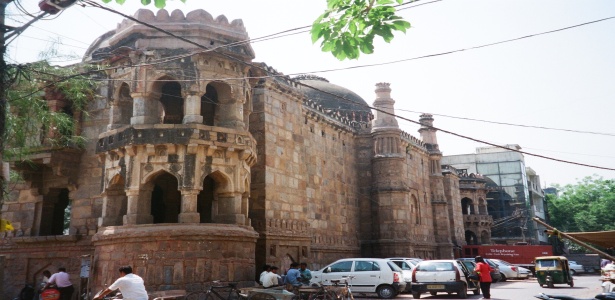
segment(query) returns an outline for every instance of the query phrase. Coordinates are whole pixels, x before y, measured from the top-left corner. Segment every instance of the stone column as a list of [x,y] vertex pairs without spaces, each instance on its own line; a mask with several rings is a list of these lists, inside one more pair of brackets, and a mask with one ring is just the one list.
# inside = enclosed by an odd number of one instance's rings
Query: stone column
[[246,221],[246,216],[241,213],[242,195],[241,193],[226,193],[218,195],[218,211],[214,218],[214,223],[221,223],[230,224],[245,225]]
[[219,99],[219,126],[223,127],[236,129],[240,130],[244,129],[245,125],[243,121],[243,106],[241,102],[234,98],[230,99]]
[[132,125],[143,124],[153,124],[157,123],[155,114],[151,114],[155,107],[151,101],[147,99],[146,95],[143,93],[132,93],[131,96],[133,99],[133,115],[131,118],[130,122]]
[[203,124],[203,116],[199,113],[201,113],[201,98],[194,93],[190,93],[185,99],[184,110],[184,115],[182,123],[185,124]]
[[197,210],[197,198],[200,191],[198,190],[181,190],[182,197],[181,204],[181,212],[179,215],[179,223],[200,223],[200,215]]
[[123,217],[121,214],[123,203],[126,199],[126,194],[122,191],[115,190],[107,191],[103,199],[102,216],[98,220],[98,227],[121,225]]
[[124,225],[135,224],[149,224],[153,223],[153,217],[151,214],[151,193],[154,187],[143,187],[139,190],[130,190],[126,191],[127,199],[128,197],[127,214],[123,218]]

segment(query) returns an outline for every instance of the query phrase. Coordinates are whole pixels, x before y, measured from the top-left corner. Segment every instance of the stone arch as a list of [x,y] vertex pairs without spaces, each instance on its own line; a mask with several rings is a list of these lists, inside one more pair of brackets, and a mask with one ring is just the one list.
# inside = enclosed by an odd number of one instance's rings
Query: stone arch
[[120,86],[116,90],[110,112],[110,119],[112,127],[126,125],[130,124],[131,117],[133,116],[133,99],[131,95],[131,90],[129,84],[125,82],[121,82]]
[[67,221],[67,214],[70,215],[70,207],[69,190],[66,188],[51,188],[43,197],[43,206],[41,212],[41,218],[39,232],[39,236],[56,235],[63,235],[65,230],[67,229],[65,225]]
[[488,214],[487,210],[487,206],[486,202],[483,198],[479,198],[478,204],[479,214],[483,215],[487,215]]
[[229,192],[233,191],[233,182],[230,176],[218,169],[216,169],[211,172],[211,173],[206,175],[206,176],[210,176],[216,181],[217,185],[217,192]]
[[216,126],[218,120],[219,108],[219,99],[218,90],[212,82],[206,85],[206,89],[205,93],[201,97],[201,109],[200,114],[203,118],[203,124],[210,126]]
[[127,196],[124,188],[125,186],[125,182],[124,177],[119,174],[115,174],[111,179],[103,195],[103,201],[102,216],[99,220],[99,226],[118,226],[123,224],[123,217],[127,212]]
[[474,232],[470,230],[466,230],[465,232],[465,236],[466,244],[469,245],[478,245],[479,243],[478,237],[477,236]]
[[153,218],[153,223],[178,223],[178,217],[181,210],[181,202],[182,198],[181,193],[178,188],[179,184],[177,177],[167,171],[161,170],[152,175],[142,190],[143,193],[151,190],[150,202],[151,214]]
[[462,214],[465,215],[471,214],[475,214],[474,205],[473,200],[467,197],[465,197],[461,200],[462,210]]
[[484,230],[481,232],[481,236],[480,238],[481,244],[490,244],[490,233],[488,231]]
[[155,81],[152,86],[152,95],[153,99],[156,99],[162,109],[160,119],[163,124],[181,124],[183,119],[184,111],[184,99],[182,93],[182,85],[170,76],[164,75]]

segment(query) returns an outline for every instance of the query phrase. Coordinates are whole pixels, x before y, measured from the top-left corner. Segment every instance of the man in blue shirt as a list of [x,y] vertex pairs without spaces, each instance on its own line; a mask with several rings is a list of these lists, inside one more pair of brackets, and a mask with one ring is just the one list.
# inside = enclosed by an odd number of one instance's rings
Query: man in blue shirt
[[300,281],[305,285],[309,285],[312,277],[311,272],[308,268],[307,270],[307,263],[303,262],[301,263],[300,264],[300,268],[299,270],[301,277]]
[[292,290],[296,289],[302,285],[300,281],[301,275],[299,269],[298,271],[299,265],[299,263],[294,262],[290,264],[290,269],[289,269],[285,278],[285,282],[287,290]]

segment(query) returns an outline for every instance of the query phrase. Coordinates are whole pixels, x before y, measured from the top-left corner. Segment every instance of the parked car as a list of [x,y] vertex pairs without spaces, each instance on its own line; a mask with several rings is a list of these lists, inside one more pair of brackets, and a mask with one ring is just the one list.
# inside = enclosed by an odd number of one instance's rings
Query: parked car
[[480,290],[475,282],[467,279],[471,272],[462,261],[456,260],[430,260],[420,262],[413,270],[411,290],[414,299],[419,299],[422,293],[428,292],[434,296],[439,292],[453,293],[457,293],[460,298],[467,298],[467,293],[470,289],[475,295],[480,295]]
[[508,279],[519,279],[520,277],[519,271],[519,267],[505,261],[498,259],[489,259],[493,262],[498,265],[498,266],[502,275],[502,281],[506,281]]
[[528,269],[523,267],[518,267],[519,269],[519,278],[521,279],[525,279],[529,278],[530,274],[531,274],[531,270]]
[[583,265],[579,265],[576,261],[568,261],[569,263],[569,268],[572,275],[575,275],[579,273],[584,273],[585,271]]
[[397,257],[395,258],[386,258],[388,259],[397,265],[402,271],[403,275],[403,279],[406,283],[406,287],[404,291],[401,292],[410,292],[411,290],[412,271],[419,262],[416,259],[412,258],[403,258]]
[[[486,263],[488,263],[493,270],[490,274],[492,278],[492,282],[495,283],[500,281],[504,281],[506,280],[502,280],[502,278],[500,270],[497,264],[496,264],[488,259],[484,259]],[[457,260],[475,262],[475,258],[460,258]]]
[[406,283],[403,279],[402,270],[394,263],[388,259],[376,258],[348,258],[341,259],[317,271],[312,271],[312,276],[311,283],[319,283],[325,285],[332,285],[331,280],[339,280],[350,276],[354,276],[351,282],[353,292],[366,293],[377,293],[380,298],[393,298],[406,288]]

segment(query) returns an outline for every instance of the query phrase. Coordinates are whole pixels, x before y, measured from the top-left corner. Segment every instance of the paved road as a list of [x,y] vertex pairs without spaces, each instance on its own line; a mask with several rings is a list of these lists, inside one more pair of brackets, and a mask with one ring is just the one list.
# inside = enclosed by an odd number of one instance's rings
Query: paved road
[[[526,280],[510,280],[503,282],[493,284],[491,288],[491,299],[496,300],[512,299],[527,300],[538,300],[532,296],[543,292],[547,294],[556,294],[567,295],[582,298],[592,298],[597,294],[601,293],[601,288],[598,275],[580,275],[574,277],[575,286],[571,288],[567,285],[556,285],[554,289],[542,288],[538,285],[536,280],[531,278]],[[422,294],[421,299],[460,299],[455,295],[448,295],[443,293],[436,296],[432,296],[428,294]],[[402,294],[394,299],[412,299],[411,294]],[[483,295],[474,295],[470,292],[467,299],[481,299]],[[356,295],[356,299],[376,299],[372,296],[362,296]]]

